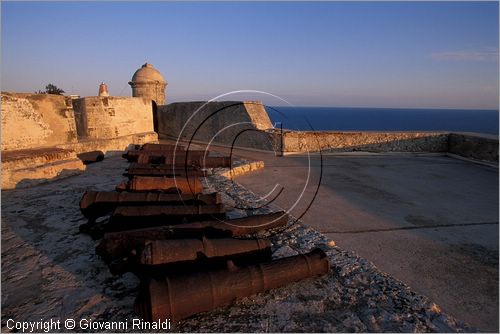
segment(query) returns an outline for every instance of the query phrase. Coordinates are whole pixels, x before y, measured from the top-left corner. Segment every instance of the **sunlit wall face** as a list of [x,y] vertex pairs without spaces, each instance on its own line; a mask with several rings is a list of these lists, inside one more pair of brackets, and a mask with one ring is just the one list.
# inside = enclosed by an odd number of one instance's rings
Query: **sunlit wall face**
[[455,2],[295,3],[228,3],[112,2],[18,3],[2,2],[2,90],[28,92],[42,89],[49,82],[61,87],[69,94],[94,95],[100,82],[107,82],[111,95],[132,95],[128,83],[136,67],[146,62],[154,64],[169,81],[169,101],[204,100],[229,91],[248,89],[266,91],[284,97],[296,105],[440,108],[498,108],[498,2]]

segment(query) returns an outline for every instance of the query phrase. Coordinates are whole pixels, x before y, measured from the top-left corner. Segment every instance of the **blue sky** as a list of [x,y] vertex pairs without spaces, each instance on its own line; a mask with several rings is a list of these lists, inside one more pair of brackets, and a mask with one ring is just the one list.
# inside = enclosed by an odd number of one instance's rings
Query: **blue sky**
[[[112,95],[131,95],[131,90],[127,83],[136,69],[147,61],[161,71],[168,82],[167,97],[169,102],[208,99],[230,91],[248,89],[269,92],[301,106],[341,106],[498,109],[498,86],[499,76],[498,53],[498,2],[328,2],[306,3],[299,2],[251,3],[149,2],[43,2],[39,3],[2,1],[2,90],[30,92],[43,88],[49,82],[61,87],[69,94],[96,95],[100,81],[107,82]],[[280,102],[260,95],[236,94],[226,99],[262,99],[266,104],[276,105]]]

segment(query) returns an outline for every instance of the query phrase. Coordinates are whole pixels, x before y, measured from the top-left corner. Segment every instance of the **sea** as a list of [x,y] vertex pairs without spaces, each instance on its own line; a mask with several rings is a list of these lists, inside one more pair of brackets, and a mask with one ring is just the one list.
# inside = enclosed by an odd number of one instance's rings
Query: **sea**
[[372,131],[438,131],[471,132],[499,135],[499,110],[474,110],[452,109],[416,109],[370,108],[320,107],[273,107],[265,106],[274,126],[279,128],[280,121],[285,129],[309,131],[307,130]]

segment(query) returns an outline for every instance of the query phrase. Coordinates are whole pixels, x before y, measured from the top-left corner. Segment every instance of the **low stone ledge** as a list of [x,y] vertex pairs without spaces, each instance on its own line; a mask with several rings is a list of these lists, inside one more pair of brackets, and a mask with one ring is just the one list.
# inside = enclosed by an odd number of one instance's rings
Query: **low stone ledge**
[[73,150],[57,148],[58,147],[48,147],[44,148],[6,151],[2,151],[2,189],[24,188],[53,180],[78,174],[84,171],[85,167],[81,161]]
[[283,132],[283,152],[312,152],[322,150],[333,152],[365,151],[372,152],[444,152],[448,151],[448,133],[442,132],[372,132],[368,131],[364,132],[310,131],[287,131]]
[[77,143],[57,145],[58,148],[70,149],[74,150],[77,154],[92,151],[102,151],[107,155],[111,155],[122,154],[124,150],[127,150],[131,144],[158,143],[158,135],[154,132],[144,132],[146,133],[141,133],[106,139],[85,139],[81,140]]
[[49,147],[32,149],[5,151],[2,152],[2,189],[8,189],[29,187],[54,180],[78,174],[84,171],[85,167],[81,160],[77,158],[77,154],[92,151],[102,151],[109,155],[120,154],[132,144],[142,144],[150,142],[157,143],[159,138],[155,132],[146,132],[109,139],[91,140],[83,140],[76,143],[70,143],[58,145],[54,147]]
[[3,170],[12,170],[20,168],[24,168],[38,166],[57,161],[75,158],[76,156],[73,150],[51,147],[46,148],[30,149],[20,150],[2,151],[1,158]]
[[455,154],[468,158],[498,163],[499,155],[498,136],[480,134],[466,133],[451,133],[449,137],[449,152]]
[[65,159],[37,166],[9,170],[7,169],[2,169],[2,189],[25,188],[30,187],[58,179],[80,174],[85,170],[85,166],[80,159],[76,158]]
[[228,179],[232,179],[235,177],[243,175],[257,170],[261,169],[265,167],[264,161],[255,161],[251,162],[244,162],[235,166],[230,169],[224,169],[226,170],[220,172],[220,176],[221,175],[228,178]]

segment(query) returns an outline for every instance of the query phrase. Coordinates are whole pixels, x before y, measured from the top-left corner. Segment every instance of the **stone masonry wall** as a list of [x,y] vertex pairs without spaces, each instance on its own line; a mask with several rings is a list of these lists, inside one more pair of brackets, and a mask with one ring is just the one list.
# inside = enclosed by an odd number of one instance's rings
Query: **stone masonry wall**
[[131,144],[139,144],[158,141],[158,136],[153,130],[152,102],[148,99],[138,98],[104,97],[88,97],[76,100],[64,96],[45,94],[2,93],[1,99],[2,103],[2,172],[1,185],[2,189],[25,187],[80,173],[86,168],[76,154],[101,149],[105,154],[124,151]]
[[318,152],[320,150],[328,152],[344,152],[357,151],[380,152],[448,152],[470,158],[498,163],[498,137],[475,134],[465,134],[442,132],[403,132],[347,131],[343,132],[335,131],[295,131],[274,129],[264,106],[259,102],[227,102],[212,102],[204,105],[205,102],[192,102],[174,103],[159,107],[158,118],[160,137],[175,139],[179,137],[184,140],[192,140],[196,142],[213,142],[224,145],[232,145],[253,148],[280,152],[282,147],[284,153]]
[[490,135],[478,134],[456,133],[451,133],[449,139],[449,152],[473,159],[498,162],[499,152],[498,137]]
[[70,98],[65,96],[44,94],[8,93],[2,93],[1,99],[2,107],[1,118],[2,116],[2,143],[1,147],[2,151],[25,149],[36,147],[46,147],[64,143],[73,143],[77,142],[76,124]]
[[152,104],[151,100],[143,98],[125,97],[101,97],[95,96],[77,99],[73,101],[77,128],[78,137],[84,139],[110,139],[133,134],[151,132],[153,131],[153,123]]
[[259,149],[272,150],[274,144],[269,134],[263,130],[272,128],[272,124],[266,111],[261,102],[248,101],[244,102],[232,101],[222,102],[190,102],[174,103],[158,107],[159,137],[189,140],[205,142],[211,142],[226,145],[232,145],[233,141],[235,145]]
[[285,131],[283,135],[283,140],[284,152],[312,152],[320,150],[334,152],[360,151],[381,152],[386,152],[390,151],[399,152],[448,152],[448,133],[436,132],[339,132],[317,131]]
[[159,105],[163,105],[166,103],[166,99],[165,94],[166,84],[158,83],[150,82],[152,83],[137,83],[137,82],[132,85],[133,97],[142,97],[153,100]]
[[[366,151],[371,152],[447,152],[474,159],[498,163],[498,157],[499,149],[497,136],[480,134],[464,133],[424,132],[343,132],[315,131],[287,131],[283,131],[283,149],[284,153],[316,152],[320,150],[328,152]],[[273,130],[274,140],[278,149],[281,135],[279,131]]]

